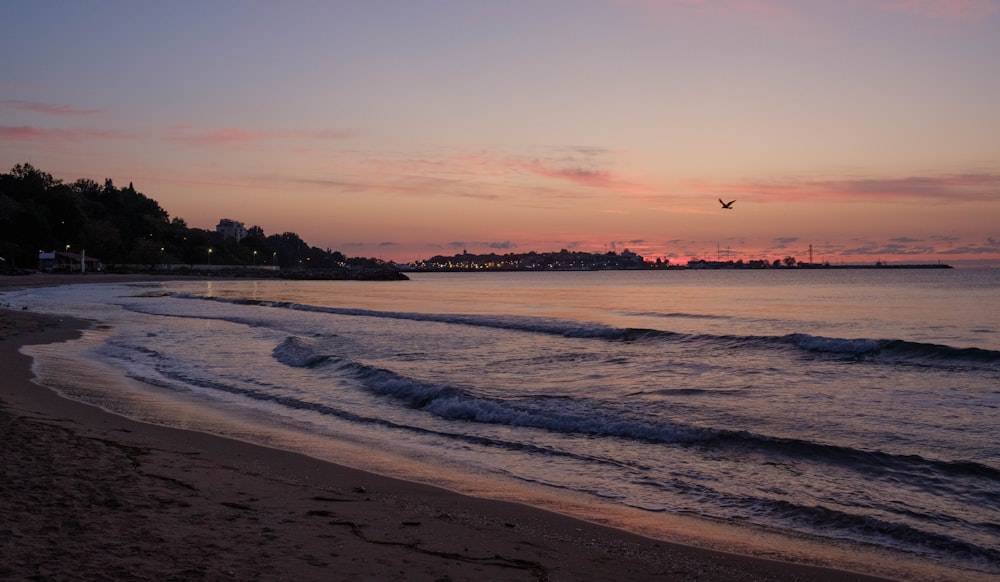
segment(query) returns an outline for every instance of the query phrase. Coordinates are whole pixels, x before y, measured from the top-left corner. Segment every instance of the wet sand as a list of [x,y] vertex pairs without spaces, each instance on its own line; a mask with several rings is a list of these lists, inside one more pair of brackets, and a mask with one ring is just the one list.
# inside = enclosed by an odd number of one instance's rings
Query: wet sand
[[[17,351],[26,343],[49,343],[77,337],[87,322],[0,309],[0,464],[3,468],[0,495],[0,579],[322,580],[395,579],[439,581],[454,580],[875,580],[855,573],[736,555],[656,540],[515,503],[479,499],[438,488],[368,473],[292,453],[199,433],[138,423],[65,398],[31,382],[30,359]],[[82,276],[3,277],[0,286],[24,287],[79,282],[153,281],[151,277]]]

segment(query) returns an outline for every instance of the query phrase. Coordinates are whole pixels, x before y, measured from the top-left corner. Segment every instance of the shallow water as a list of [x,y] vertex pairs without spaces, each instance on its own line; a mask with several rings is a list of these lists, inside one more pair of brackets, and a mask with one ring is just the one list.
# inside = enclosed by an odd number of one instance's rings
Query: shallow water
[[[328,442],[352,464],[461,488],[460,473],[497,484],[512,483],[651,516],[691,516],[793,533],[805,539],[843,540],[899,551],[970,572],[1000,574],[1000,277],[995,270],[835,271],[714,271],[469,274],[415,274],[409,282],[184,281],[152,285],[78,286],[5,293],[2,301],[42,311],[82,314],[108,324],[69,348],[31,347],[44,382],[76,396],[146,420],[210,430],[320,454]],[[124,370],[128,383],[108,381]],[[94,393],[94,385],[116,388]]]

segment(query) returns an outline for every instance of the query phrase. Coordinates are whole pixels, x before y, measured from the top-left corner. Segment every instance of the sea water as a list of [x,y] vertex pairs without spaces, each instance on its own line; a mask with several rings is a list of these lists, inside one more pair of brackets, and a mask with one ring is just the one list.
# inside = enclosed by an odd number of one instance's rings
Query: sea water
[[[669,539],[679,517],[739,527],[745,538],[780,531],[793,539],[888,552],[972,575],[1000,575],[1000,270],[853,270],[673,271],[416,274],[404,282],[193,280],[147,284],[81,285],[4,293],[0,303],[45,312],[81,315],[98,322],[82,339],[65,346],[29,346],[40,381],[69,395],[142,420],[224,434],[477,494],[526,501]],[[755,550],[738,544],[720,544],[724,549]]]

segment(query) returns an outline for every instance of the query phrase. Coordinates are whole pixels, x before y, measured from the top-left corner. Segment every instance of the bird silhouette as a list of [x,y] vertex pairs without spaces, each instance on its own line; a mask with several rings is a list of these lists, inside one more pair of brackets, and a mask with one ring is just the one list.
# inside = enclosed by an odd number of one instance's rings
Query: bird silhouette
[[733,200],[729,202],[724,202],[720,197],[719,202],[722,206],[722,209],[733,209],[732,205],[736,201],[734,200]]

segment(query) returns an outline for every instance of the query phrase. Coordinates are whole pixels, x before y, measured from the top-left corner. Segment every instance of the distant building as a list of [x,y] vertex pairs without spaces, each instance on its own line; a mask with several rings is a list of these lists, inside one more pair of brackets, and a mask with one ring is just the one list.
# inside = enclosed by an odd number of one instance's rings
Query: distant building
[[244,223],[225,218],[220,220],[216,228],[217,232],[222,234],[224,238],[235,238],[238,242],[247,236],[248,232],[245,227]]
[[42,271],[51,272],[93,272],[103,270],[103,265],[99,259],[82,254],[60,251],[54,251],[48,252],[40,251],[39,256],[38,270]]

